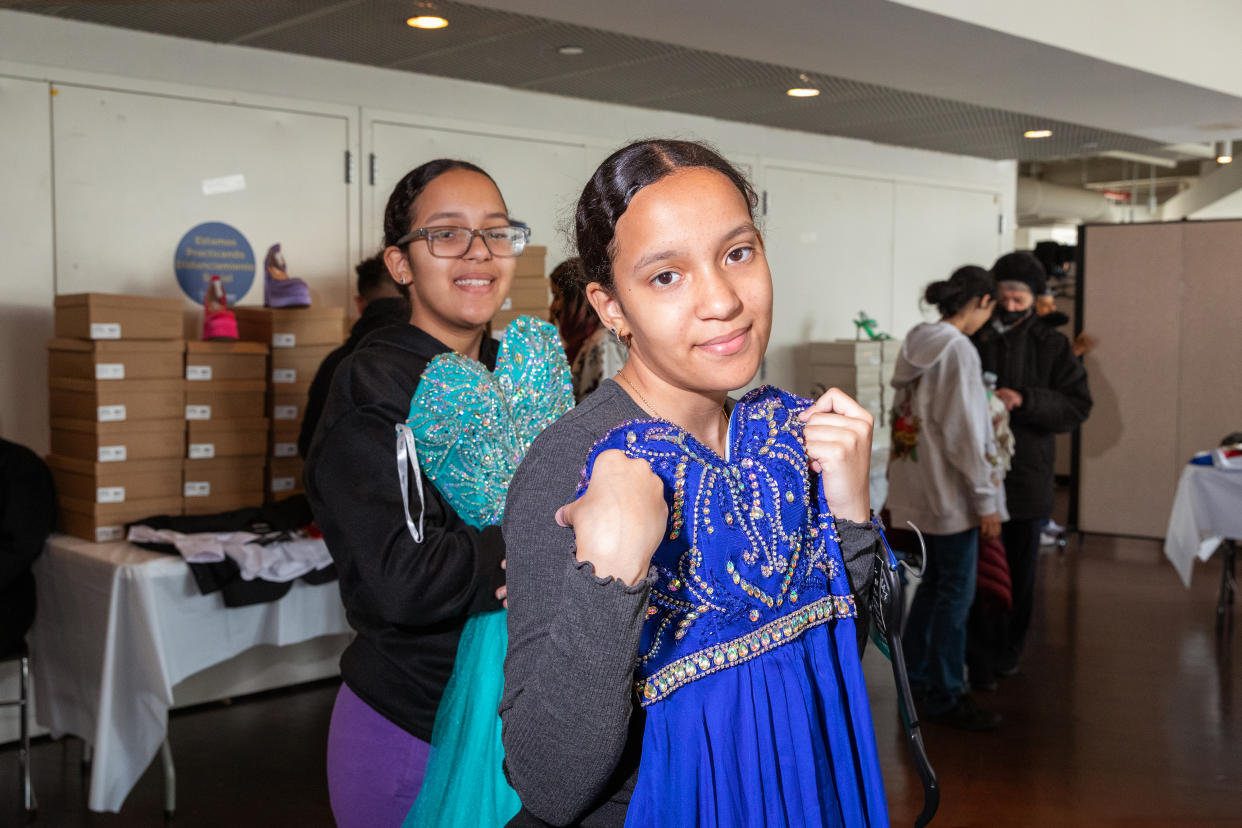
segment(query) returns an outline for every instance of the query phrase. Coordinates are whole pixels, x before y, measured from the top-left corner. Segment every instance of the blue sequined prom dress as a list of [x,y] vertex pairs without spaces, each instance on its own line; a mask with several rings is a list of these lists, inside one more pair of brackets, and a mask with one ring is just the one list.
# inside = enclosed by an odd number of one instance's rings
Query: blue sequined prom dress
[[[536,435],[573,406],[572,379],[558,332],[554,326],[524,316],[508,324],[493,373],[477,362],[453,353],[433,358],[419,382],[406,424],[425,473],[464,521],[476,528],[500,524],[510,479]],[[403,825],[442,828],[487,828],[504,825],[521,808],[518,797],[505,780],[502,769],[501,723],[498,712],[503,686],[503,661],[507,645],[506,612],[502,610],[472,616],[463,628],[452,673],[435,717],[431,752],[421,792]]]
[[769,386],[748,393],[731,412],[725,459],[676,426],[662,420],[639,420],[616,427],[591,450],[578,494],[584,493],[595,458],[609,448],[646,460],[665,485],[670,526],[652,561],[657,574],[642,632],[634,692],[646,713],[638,778],[627,815],[626,826],[885,826],[889,823],[871,716],[855,635],[856,612],[832,518],[817,479],[809,472],[798,414],[809,402]]

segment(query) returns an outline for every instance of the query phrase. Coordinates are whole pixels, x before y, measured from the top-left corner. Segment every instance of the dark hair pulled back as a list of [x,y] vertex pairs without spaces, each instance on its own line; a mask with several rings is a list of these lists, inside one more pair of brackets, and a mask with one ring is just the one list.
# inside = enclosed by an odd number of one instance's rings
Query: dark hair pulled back
[[931,283],[924,292],[924,300],[937,308],[943,317],[952,317],[959,313],[972,299],[995,295],[995,281],[990,271],[978,266],[969,265],[958,268],[948,279]]
[[396,241],[409,232],[413,216],[413,207],[418,197],[427,186],[438,177],[453,170],[466,170],[480,174],[495,182],[488,173],[476,165],[466,161],[442,158],[427,162],[408,172],[395,186],[387,202],[384,217],[384,247],[395,245]]
[[679,140],[657,139],[633,143],[616,151],[598,167],[581,194],[575,213],[575,241],[582,264],[581,277],[584,285],[596,281],[609,290],[613,289],[612,259],[616,224],[635,195],[643,188],[655,183],[680,169],[701,168],[715,170],[729,179],[745,199],[752,222],[758,198],[752,186],[740,172],[711,147],[700,143]]

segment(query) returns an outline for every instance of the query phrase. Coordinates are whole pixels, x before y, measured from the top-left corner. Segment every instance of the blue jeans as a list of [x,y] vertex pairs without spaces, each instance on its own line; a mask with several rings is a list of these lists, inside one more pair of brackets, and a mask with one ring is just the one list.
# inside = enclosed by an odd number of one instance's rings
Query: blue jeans
[[927,551],[927,568],[913,600],[903,635],[903,646],[911,686],[925,692],[923,708],[926,715],[936,715],[952,708],[965,688],[964,676],[967,623],[975,593],[979,535],[977,527],[951,535],[924,535]]

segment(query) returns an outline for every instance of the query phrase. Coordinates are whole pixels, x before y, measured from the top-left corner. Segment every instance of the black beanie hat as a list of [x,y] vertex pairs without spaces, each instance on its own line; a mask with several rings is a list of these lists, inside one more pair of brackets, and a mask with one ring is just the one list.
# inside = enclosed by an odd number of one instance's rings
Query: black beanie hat
[[1025,283],[1036,297],[1046,292],[1046,275],[1043,267],[1034,256],[1026,252],[1013,252],[1000,257],[992,267],[992,274],[998,284],[1005,281]]

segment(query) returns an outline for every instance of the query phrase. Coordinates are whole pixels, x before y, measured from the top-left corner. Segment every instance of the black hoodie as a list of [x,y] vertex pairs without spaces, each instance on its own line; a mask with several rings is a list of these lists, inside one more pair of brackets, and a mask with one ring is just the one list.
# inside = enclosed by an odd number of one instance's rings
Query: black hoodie
[[[430,740],[435,713],[454,663],[460,633],[468,615],[501,608],[494,591],[504,584],[504,545],[498,526],[477,530],[464,523],[424,475],[422,504],[413,481],[409,482],[410,514],[416,522],[421,508],[424,522],[424,542],[416,543],[407,528],[397,468],[395,425],[407,419],[410,400],[430,359],[450,349],[420,329],[409,324],[380,328],[363,339],[356,350],[338,365],[331,382],[320,422],[307,455],[304,480],[311,507],[337,567],[342,600],[357,636],[341,657],[341,676],[350,689],[378,712],[419,739]],[[488,336],[481,344],[481,362],[493,370],[499,345]]]
[[381,327],[408,323],[410,316],[410,301],[404,297],[386,297],[370,301],[363,310],[362,314],[352,327],[350,335],[346,342],[328,354],[320,365],[308,391],[308,398],[297,444],[299,456],[306,459],[331,383],[336,368],[344,358],[354,351],[363,338]]

